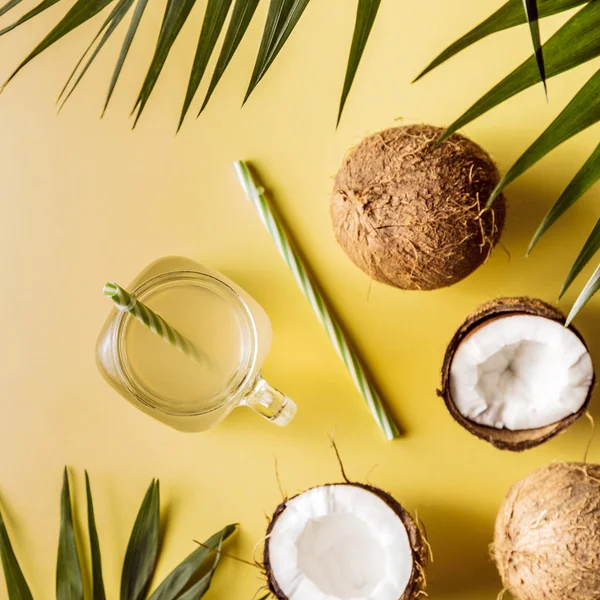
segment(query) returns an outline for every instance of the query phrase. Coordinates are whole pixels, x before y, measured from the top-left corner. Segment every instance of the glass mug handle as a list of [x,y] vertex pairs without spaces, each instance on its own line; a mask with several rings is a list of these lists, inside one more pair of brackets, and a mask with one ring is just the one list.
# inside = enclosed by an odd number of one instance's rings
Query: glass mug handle
[[240,400],[239,405],[251,408],[256,412],[269,421],[277,425],[282,426],[288,425],[293,419],[297,410],[296,404],[289,398],[271,386],[262,377],[259,372],[249,393]]

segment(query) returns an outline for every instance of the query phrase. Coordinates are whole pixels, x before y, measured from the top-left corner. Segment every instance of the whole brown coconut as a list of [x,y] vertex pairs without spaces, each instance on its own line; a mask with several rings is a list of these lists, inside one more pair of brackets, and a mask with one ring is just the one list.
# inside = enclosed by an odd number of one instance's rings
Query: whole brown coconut
[[[586,412],[595,387],[595,379],[592,380],[585,402],[577,412],[553,424],[533,429],[519,430],[499,429],[482,425],[466,418],[458,411],[452,396],[450,382],[450,371],[455,354],[460,344],[479,328],[494,320],[508,316],[521,315],[532,315],[552,320],[564,325],[566,318],[560,310],[539,299],[524,297],[505,297],[495,299],[480,306],[475,312],[471,314],[459,328],[448,345],[443,362],[441,389],[437,394],[444,399],[446,406],[454,420],[471,433],[502,450],[522,451],[539,445],[567,429]],[[584,339],[576,328],[570,324],[569,329],[586,345]]]
[[492,554],[505,587],[516,600],[595,600],[600,597],[600,466],[581,463],[556,463],[538,470],[513,485],[503,503],[497,516]]
[[331,204],[333,225],[338,241],[355,264],[374,279],[403,289],[430,290],[452,285],[470,274],[487,259],[500,235],[505,220],[505,200],[501,194],[489,210],[484,206],[501,176],[489,155],[479,146],[460,134],[454,134],[442,144],[434,145],[444,129],[428,125],[411,125],[387,129],[367,138],[348,154],[336,177]]

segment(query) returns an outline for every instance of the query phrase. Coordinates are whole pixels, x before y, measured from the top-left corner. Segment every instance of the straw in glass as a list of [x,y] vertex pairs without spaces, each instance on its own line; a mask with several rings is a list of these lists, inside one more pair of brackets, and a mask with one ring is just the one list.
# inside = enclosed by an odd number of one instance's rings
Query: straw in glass
[[349,343],[339,324],[333,315],[287,235],[269,205],[264,194],[264,189],[256,184],[245,161],[236,161],[233,166],[247,197],[252,201],[263,223],[273,238],[280,254],[291,270],[297,283],[308,299],[317,317],[326,330],[336,350],[348,369],[356,386],[365,399],[373,417],[388,439],[392,440],[400,435],[398,427],[387,413],[377,392],[368,377],[358,357]]
[[104,294],[112,299],[117,309],[123,312],[128,312],[154,333],[158,335],[164,340],[171,344],[184,354],[200,361],[201,357],[200,353],[193,343],[174,328],[166,323],[164,319],[123,288],[114,282],[110,282],[104,285]]

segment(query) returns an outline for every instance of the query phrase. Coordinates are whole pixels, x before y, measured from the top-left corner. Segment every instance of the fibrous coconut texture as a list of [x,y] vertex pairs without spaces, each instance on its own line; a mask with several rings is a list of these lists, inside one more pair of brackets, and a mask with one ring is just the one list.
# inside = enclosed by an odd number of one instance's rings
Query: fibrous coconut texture
[[264,553],[264,561],[270,592],[280,600],[412,600],[423,592],[425,585],[424,570],[426,559],[424,540],[416,523],[397,501],[388,494],[374,487],[357,483],[341,483],[316,487],[282,503],[275,512],[268,529]]
[[439,392],[453,418],[468,431],[501,449],[520,451],[536,446],[565,430],[584,414],[593,393],[595,378],[592,361],[582,336],[573,326],[564,328],[565,318],[562,312],[541,300],[523,297],[497,298],[479,307],[459,328],[447,348],[442,369],[442,386]]
[[497,515],[492,553],[504,585],[516,600],[595,600],[600,598],[600,465],[580,463],[557,463],[537,470],[512,486]]
[[374,279],[403,289],[418,290],[431,290],[451,285],[466,277],[486,260],[500,235],[505,220],[505,200],[501,194],[488,210],[485,205],[500,178],[498,170],[489,155],[479,146],[460,134],[454,134],[440,145],[434,144],[444,129],[428,125],[411,125],[387,129],[367,138],[348,154],[336,177],[331,204],[333,226],[339,243],[357,266]]

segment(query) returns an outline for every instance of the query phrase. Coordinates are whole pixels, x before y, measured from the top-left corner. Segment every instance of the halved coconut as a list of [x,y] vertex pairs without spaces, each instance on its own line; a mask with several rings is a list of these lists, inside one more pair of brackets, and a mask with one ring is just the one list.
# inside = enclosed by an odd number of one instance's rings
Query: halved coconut
[[411,517],[393,497],[377,488],[356,483],[342,483],[316,487],[280,504],[269,525],[264,554],[265,567],[271,592],[280,600],[413,600],[424,587],[425,549],[420,531]]
[[565,316],[557,309],[541,300],[518,297],[497,299],[480,307],[458,330],[447,348],[442,371],[442,388],[439,392],[454,419],[473,434],[501,449],[520,451],[538,445],[566,429],[584,413],[590,400],[595,382],[592,360],[583,338],[573,326],[565,327]]

